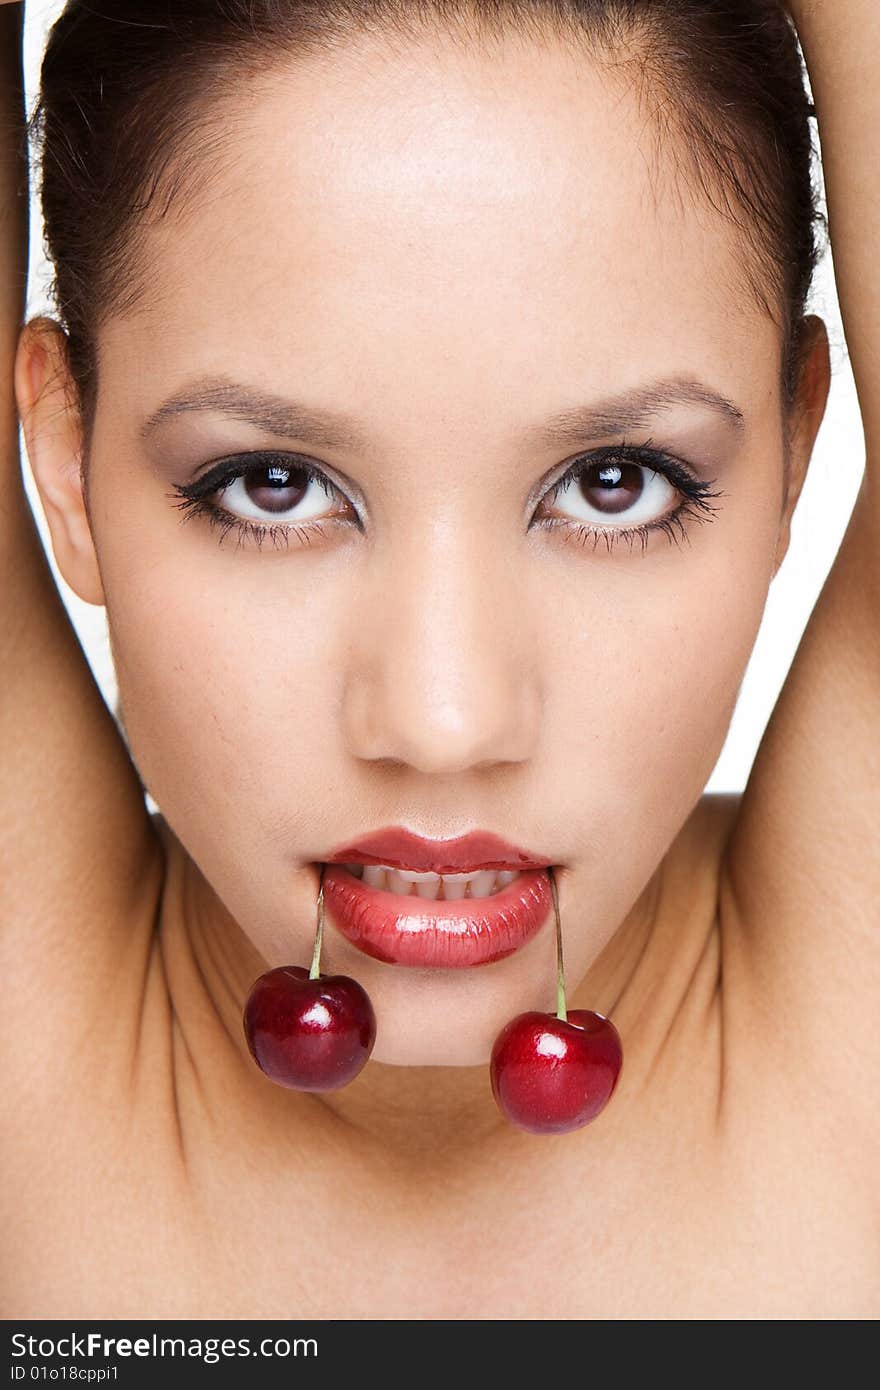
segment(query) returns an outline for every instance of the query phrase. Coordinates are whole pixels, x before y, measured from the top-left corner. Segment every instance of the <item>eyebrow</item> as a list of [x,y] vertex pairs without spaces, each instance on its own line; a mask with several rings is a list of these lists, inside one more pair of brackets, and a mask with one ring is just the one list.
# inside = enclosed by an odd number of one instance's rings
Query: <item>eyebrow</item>
[[741,409],[720,393],[704,383],[689,377],[676,377],[653,382],[586,405],[562,411],[528,434],[529,441],[534,444],[563,444],[589,437],[622,434],[646,425],[651,417],[668,407],[685,404],[707,408],[719,414],[739,433],[745,428],[745,416]]
[[364,448],[367,442],[366,435],[349,416],[323,409],[317,410],[260,388],[240,384],[223,377],[204,377],[185,387],[169,398],[145,420],[139,432],[144,440],[166,421],[191,412],[216,412],[249,424],[276,436],[307,441],[320,447],[332,449],[356,450]]
[[[144,440],[165,422],[191,412],[216,412],[240,420],[275,436],[306,441],[323,448],[355,451],[367,448],[368,436],[351,416],[323,409],[314,409],[290,399],[221,377],[203,377],[171,396],[144,421],[139,433]],[[531,446],[564,444],[584,438],[618,434],[639,428],[662,409],[679,404],[702,406],[722,415],[738,432],[744,428],[745,415],[734,403],[704,383],[686,376],[656,381],[585,405],[566,409],[526,432],[526,441]]]

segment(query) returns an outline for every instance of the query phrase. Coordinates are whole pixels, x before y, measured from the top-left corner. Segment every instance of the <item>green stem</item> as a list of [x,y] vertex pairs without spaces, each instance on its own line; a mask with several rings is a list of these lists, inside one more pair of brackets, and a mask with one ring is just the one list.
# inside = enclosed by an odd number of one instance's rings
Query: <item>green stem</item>
[[561,928],[558,895],[555,873],[553,866],[549,866],[548,870],[551,886],[555,917],[557,960],[557,1017],[562,1021],[567,1021],[567,1012],[566,1007]]
[[311,979],[319,978],[320,958],[323,937],[324,913],[323,881],[325,866],[322,865],[320,880],[320,885],[317,903],[318,907],[318,919],[313,956],[309,977]]

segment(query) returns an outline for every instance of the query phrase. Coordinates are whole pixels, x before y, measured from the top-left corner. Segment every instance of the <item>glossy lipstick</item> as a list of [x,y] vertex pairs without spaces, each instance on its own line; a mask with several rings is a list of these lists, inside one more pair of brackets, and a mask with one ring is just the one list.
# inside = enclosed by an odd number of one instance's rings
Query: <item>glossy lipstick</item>
[[[474,831],[455,839],[427,840],[401,827],[391,827],[343,846],[328,856],[323,880],[325,907],[340,932],[363,952],[386,963],[432,968],[456,968],[488,963],[512,954],[541,928],[552,910],[552,896],[546,868],[552,860],[504,841],[490,832]],[[488,897],[431,900],[413,894],[406,896],[370,886],[343,866],[375,864],[417,872],[454,873],[484,870],[517,870],[517,878]]]

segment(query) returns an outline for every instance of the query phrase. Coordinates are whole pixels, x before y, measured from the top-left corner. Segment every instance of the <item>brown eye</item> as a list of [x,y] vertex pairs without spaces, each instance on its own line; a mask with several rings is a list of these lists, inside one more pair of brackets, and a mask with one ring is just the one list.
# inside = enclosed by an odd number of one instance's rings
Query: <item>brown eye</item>
[[250,470],[241,480],[245,496],[255,508],[277,514],[283,513],[299,505],[308,492],[310,480],[303,467],[291,467],[279,465],[272,465],[267,467]]
[[634,506],[645,490],[644,468],[629,461],[619,463],[593,464],[584,468],[577,480],[578,495],[589,505],[609,514],[619,513]]
[[645,465],[626,458],[585,460],[578,463],[552,488],[542,504],[552,503],[551,513],[576,521],[594,523],[620,516],[628,526],[656,522],[670,510],[670,504],[677,499],[678,489],[660,473]]
[[294,524],[338,516],[341,509],[331,507],[335,499],[344,509],[350,509],[348,502],[331,481],[316,470],[293,462],[279,460],[252,466],[241,471],[218,490],[224,511],[235,517],[257,522],[287,522]]

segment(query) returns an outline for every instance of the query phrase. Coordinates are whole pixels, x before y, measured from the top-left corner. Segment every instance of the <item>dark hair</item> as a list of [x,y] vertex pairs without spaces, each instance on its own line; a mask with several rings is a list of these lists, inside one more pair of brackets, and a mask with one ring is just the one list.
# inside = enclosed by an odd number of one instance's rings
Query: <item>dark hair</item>
[[658,135],[669,131],[700,192],[743,231],[743,274],[782,330],[782,395],[789,403],[797,380],[801,321],[819,252],[817,198],[809,102],[794,28],[779,0],[177,0],[127,0],[124,8],[70,0],[50,31],[42,65],[40,94],[27,126],[37,157],[47,251],[55,271],[50,292],[67,337],[68,363],[82,413],[87,453],[97,391],[97,333],[103,321],[133,308],[150,292],[141,234],[147,222],[197,199],[223,161],[228,135],[227,111],[251,84],[301,54],[331,53],[361,34],[413,36],[433,27],[467,42],[487,41],[512,30],[537,40],[558,37],[623,71],[653,104]]

